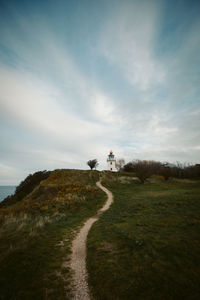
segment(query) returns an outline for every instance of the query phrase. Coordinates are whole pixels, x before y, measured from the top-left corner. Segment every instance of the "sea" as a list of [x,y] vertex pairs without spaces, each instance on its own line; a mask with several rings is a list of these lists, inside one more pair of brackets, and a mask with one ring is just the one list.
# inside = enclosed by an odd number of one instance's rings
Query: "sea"
[[16,187],[17,186],[0,186],[0,202],[9,195],[10,195],[14,194]]

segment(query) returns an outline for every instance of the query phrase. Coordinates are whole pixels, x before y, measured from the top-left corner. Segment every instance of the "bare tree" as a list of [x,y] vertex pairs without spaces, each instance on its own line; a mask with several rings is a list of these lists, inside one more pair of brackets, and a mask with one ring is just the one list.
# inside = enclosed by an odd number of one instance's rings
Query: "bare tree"
[[99,164],[97,160],[98,159],[92,159],[94,160],[89,160],[87,163],[87,165],[90,167],[91,171],[94,167],[96,169]]
[[160,167],[160,162],[151,161],[143,160],[135,160],[131,162],[124,166],[124,170],[132,172],[134,172],[141,182],[142,183],[144,183],[146,179],[150,177],[152,174],[156,174],[158,171]]
[[121,158],[117,160],[116,165],[117,170],[120,171],[122,170],[125,164],[125,160],[122,158]]
[[137,177],[138,177],[142,184],[143,183],[144,183],[146,179],[150,177],[151,176],[153,171],[152,168],[152,163],[150,161],[142,160],[144,161],[138,160],[131,162],[133,163],[133,167]]

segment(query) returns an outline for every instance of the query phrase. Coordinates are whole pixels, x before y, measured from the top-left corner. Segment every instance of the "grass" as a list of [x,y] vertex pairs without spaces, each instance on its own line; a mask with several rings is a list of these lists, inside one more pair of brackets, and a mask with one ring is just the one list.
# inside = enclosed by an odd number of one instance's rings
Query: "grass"
[[[167,183],[160,177],[153,176],[144,186],[140,184],[134,174],[105,172],[103,182],[113,193],[115,198],[112,207],[100,217],[99,221],[95,223],[90,232],[87,245],[88,249],[87,262],[91,291],[96,299],[199,299],[200,293],[200,271],[199,266],[200,256],[199,252],[200,246],[200,219],[199,215],[200,205],[200,181],[180,180],[171,180]],[[105,194],[96,188],[95,184],[99,177],[99,172],[95,171],[61,170],[55,170],[28,195],[21,201],[8,207],[1,207],[0,212],[0,300],[25,299],[71,299],[70,284],[71,276],[68,263],[70,254],[71,242],[78,228],[102,206],[105,199]]]
[[88,250],[87,265],[89,273],[89,283],[95,299],[176,299],[200,299],[200,294],[200,234],[200,181],[178,181],[172,180],[165,182],[160,178],[153,178],[143,185],[134,180],[130,177],[111,175],[107,173],[102,183],[114,193],[114,202],[111,207],[92,228],[89,234],[87,245]]
[[70,282],[71,276],[68,264],[70,253],[71,242],[78,227],[87,219],[96,213],[96,212],[103,204],[105,197],[104,193],[97,188],[95,184],[99,177],[99,172],[95,171],[61,170],[57,170],[52,172],[49,178],[42,182],[34,189],[32,193],[19,202],[8,207],[0,208],[0,220],[1,224],[0,233],[0,300],[14,299],[18,300],[27,299],[70,299]]

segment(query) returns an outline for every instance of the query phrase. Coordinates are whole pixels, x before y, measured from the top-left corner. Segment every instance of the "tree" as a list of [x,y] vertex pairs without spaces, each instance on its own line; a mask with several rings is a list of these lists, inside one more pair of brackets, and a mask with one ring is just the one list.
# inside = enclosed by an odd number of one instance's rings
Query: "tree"
[[143,160],[134,160],[124,165],[123,170],[129,172],[134,172],[141,182],[141,183],[145,183],[143,182],[152,175],[154,174],[158,174],[161,164],[160,162]]
[[96,169],[99,164],[97,160],[98,159],[92,159],[94,160],[89,160],[87,163],[87,165],[90,167],[91,171],[94,167]]
[[133,162],[132,164],[132,162],[128,162],[128,163],[124,165],[123,170],[123,171],[128,172],[134,172]]
[[117,170],[120,171],[122,170],[125,164],[125,160],[122,158],[121,158],[117,160],[116,165]]
[[167,161],[166,163],[162,164],[160,168],[160,173],[164,178],[166,181],[169,179],[172,173],[171,170],[170,165]]
[[144,183],[146,179],[150,177],[153,173],[152,162],[150,161],[142,160],[144,161],[138,160],[134,161],[133,160],[132,164],[134,171],[141,182],[142,183]]
[[144,183],[146,179],[150,177],[152,174],[156,174],[158,171],[160,167],[160,162],[151,161],[143,160],[134,160],[134,161],[127,163],[123,168],[124,171],[133,172],[134,172],[141,182],[142,183]]

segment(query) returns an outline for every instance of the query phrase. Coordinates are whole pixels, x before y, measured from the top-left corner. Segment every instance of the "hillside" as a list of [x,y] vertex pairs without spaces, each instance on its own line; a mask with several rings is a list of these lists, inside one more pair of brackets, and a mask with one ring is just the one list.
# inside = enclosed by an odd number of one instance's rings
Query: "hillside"
[[96,213],[97,209],[101,207],[105,199],[105,195],[94,185],[99,178],[99,172],[95,171],[61,170],[55,170],[49,174],[47,178],[34,187],[33,191],[12,205],[5,205],[0,210],[0,220],[1,224],[0,235],[0,267],[1,265],[0,279],[1,299],[65,299],[70,298],[69,286],[70,278],[70,272],[67,263],[70,252],[71,241],[77,228],[88,218]]
[[24,180],[17,186],[14,194],[6,197],[0,204],[0,208],[3,207],[7,207],[20,201],[26,196],[31,193],[36,186],[38,186],[41,181],[44,180],[50,176],[51,172],[49,171],[39,171],[26,177],[25,180]]
[[[41,179],[41,174],[34,175],[25,180],[21,186],[26,193],[24,197],[17,197],[18,201],[11,200],[0,208],[0,287],[2,300],[18,299],[73,299],[70,291],[72,275],[69,266],[70,251],[72,242],[78,231],[85,221],[96,214],[97,210],[101,208],[106,198],[105,194],[95,186],[101,174],[103,184],[114,194],[114,202],[106,213],[99,216],[99,220],[94,224],[89,234],[87,242],[87,266],[89,278],[89,287],[95,299],[146,299],[199,299],[200,293],[200,271],[199,267],[200,257],[199,251],[200,245],[199,235],[200,231],[200,180],[170,179],[166,182],[162,176],[152,176],[142,185],[133,173],[121,172],[117,173],[93,171],[63,170],[51,171],[46,178],[35,183],[36,177]],[[33,183],[30,179],[35,178]]]

